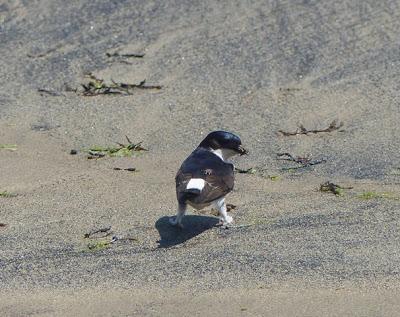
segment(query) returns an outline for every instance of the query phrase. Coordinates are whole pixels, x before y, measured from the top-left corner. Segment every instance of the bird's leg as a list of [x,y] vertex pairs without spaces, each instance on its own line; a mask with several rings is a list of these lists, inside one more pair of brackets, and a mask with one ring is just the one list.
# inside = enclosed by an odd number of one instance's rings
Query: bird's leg
[[178,209],[177,215],[175,217],[171,217],[169,220],[170,224],[176,226],[183,228],[182,227],[182,218],[184,217],[187,207],[187,205],[185,204],[179,204]]
[[220,223],[225,226],[233,222],[233,218],[227,214],[227,209],[225,201],[225,198],[221,198],[214,203],[215,206],[219,212],[220,218]]

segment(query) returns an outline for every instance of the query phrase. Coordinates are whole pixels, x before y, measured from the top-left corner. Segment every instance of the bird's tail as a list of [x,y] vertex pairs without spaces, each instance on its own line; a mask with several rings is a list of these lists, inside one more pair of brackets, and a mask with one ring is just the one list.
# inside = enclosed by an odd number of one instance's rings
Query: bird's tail
[[188,188],[190,189],[186,189],[182,192],[189,196],[196,196],[200,194],[201,192],[201,190],[196,188]]
[[194,199],[196,196],[200,195],[201,191],[200,189],[194,188],[188,188],[190,189],[185,189],[185,190],[181,192],[179,196],[180,196],[178,200],[179,200],[180,203],[184,203],[189,200],[189,201]]

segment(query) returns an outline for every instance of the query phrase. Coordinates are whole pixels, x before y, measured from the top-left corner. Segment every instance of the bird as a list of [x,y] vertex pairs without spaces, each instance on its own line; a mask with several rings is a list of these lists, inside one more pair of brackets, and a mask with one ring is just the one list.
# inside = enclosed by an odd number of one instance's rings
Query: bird
[[234,184],[234,166],[229,160],[232,156],[248,154],[248,152],[242,145],[241,139],[236,135],[230,132],[224,131],[213,131],[206,136],[192,153],[184,160],[177,173],[175,178],[176,186],[176,195],[178,203],[178,208],[177,215],[169,218],[169,224],[183,228],[182,221],[189,205],[198,210],[200,210],[211,205],[219,212],[219,225],[226,226],[233,222],[233,218],[227,214],[227,209],[225,201],[225,196],[233,190]]

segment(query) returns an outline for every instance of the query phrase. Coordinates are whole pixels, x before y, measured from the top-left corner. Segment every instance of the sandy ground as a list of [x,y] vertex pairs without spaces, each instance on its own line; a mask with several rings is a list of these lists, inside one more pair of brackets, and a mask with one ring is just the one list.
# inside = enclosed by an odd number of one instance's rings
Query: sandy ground
[[[400,47],[399,43],[400,9],[398,1],[201,1],[27,1],[17,0],[0,2],[0,191],[17,195],[0,199],[0,245],[0,316],[169,316],[180,315],[280,316],[398,316],[400,252],[400,154],[399,97]],[[237,168],[256,168],[256,174],[237,174],[235,189],[227,201],[238,206],[232,213],[236,226],[227,230],[214,227],[217,220],[209,211],[188,213],[183,231],[168,226],[168,216],[175,214],[174,176],[181,162],[210,130],[225,129],[239,134],[252,155],[235,159]],[[134,89],[131,95],[83,96],[65,88],[80,88],[89,72],[106,82],[145,83],[164,86],[161,90]],[[109,157],[88,161],[85,151],[93,145],[109,146],[125,141],[125,134],[150,150],[135,157]],[[116,236],[131,237],[99,249],[88,249],[88,244],[111,239],[84,239],[84,234],[95,228],[109,227]],[[284,137],[277,130],[294,131],[300,123],[309,129],[324,129],[335,119],[345,125],[337,132]],[[295,171],[282,170],[297,164],[276,159],[280,151],[327,162]],[[319,186],[328,180],[346,187],[342,196],[319,192]],[[118,58],[105,55],[117,51],[121,54],[144,53],[144,58]],[[119,171],[113,168],[137,167],[137,172]],[[39,93],[38,89],[48,89],[58,95]],[[17,145],[14,151],[2,148],[5,144]],[[78,150],[78,155],[70,155],[71,148]]]
[[400,305],[398,301],[399,292],[392,290],[365,290],[355,289],[350,286],[334,289],[302,287],[298,289],[295,285],[277,285],[264,289],[249,289],[243,288],[225,289],[218,291],[206,291],[196,294],[186,289],[176,288],[165,290],[155,288],[136,290],[114,290],[96,289],[55,292],[49,291],[41,291],[29,295],[22,291],[17,294],[9,294],[9,299],[2,310],[2,316],[143,316],[148,315],[157,316],[323,316],[398,316]]

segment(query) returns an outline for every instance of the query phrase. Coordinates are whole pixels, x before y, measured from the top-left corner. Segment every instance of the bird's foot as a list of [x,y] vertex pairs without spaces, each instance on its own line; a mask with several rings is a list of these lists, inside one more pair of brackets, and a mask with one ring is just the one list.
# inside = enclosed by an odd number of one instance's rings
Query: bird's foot
[[170,217],[169,219],[169,223],[173,226],[180,227],[178,228],[183,228],[183,226],[181,222],[179,222],[177,217],[176,216],[174,217]]
[[224,218],[220,218],[220,219],[216,226],[219,226],[223,228],[227,228],[229,227],[228,225],[232,223],[233,223],[233,218],[230,216],[228,215]]
[[231,224],[233,222],[233,218],[231,216],[227,215],[226,216],[224,220],[223,219],[224,224]]

